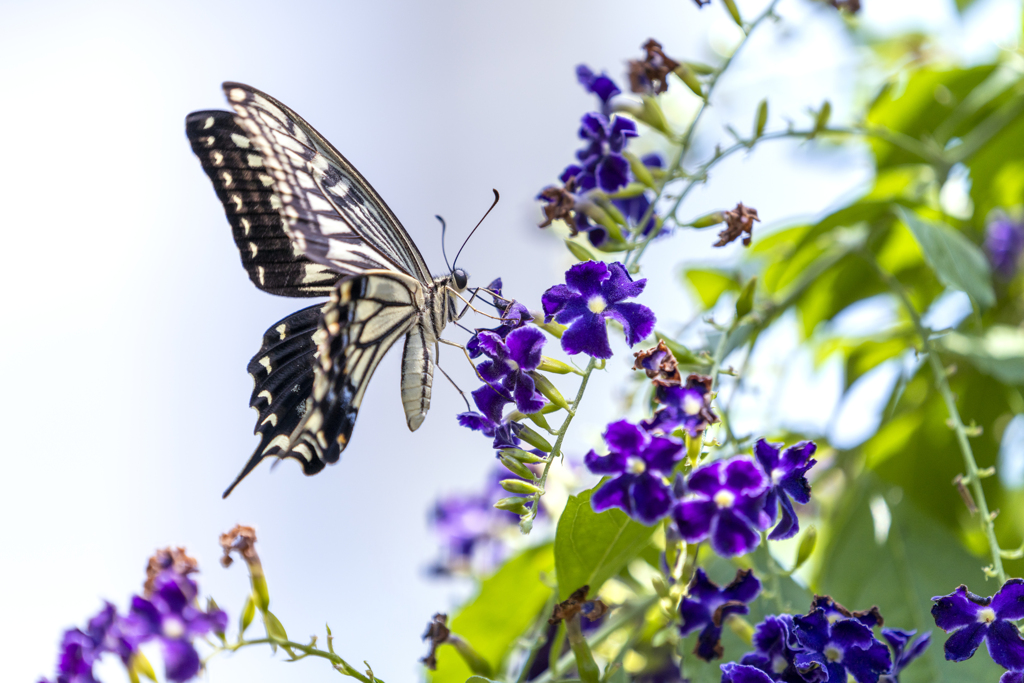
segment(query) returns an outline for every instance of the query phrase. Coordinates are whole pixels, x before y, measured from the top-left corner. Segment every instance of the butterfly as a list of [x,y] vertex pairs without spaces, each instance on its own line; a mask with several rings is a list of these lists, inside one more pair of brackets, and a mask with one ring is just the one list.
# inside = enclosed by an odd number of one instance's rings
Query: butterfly
[[255,384],[249,405],[257,410],[258,446],[224,497],[267,456],[297,459],[309,476],[338,461],[349,441],[368,382],[382,357],[396,341],[405,336],[400,393],[409,429],[414,431],[422,424],[430,405],[433,372],[441,333],[449,322],[458,318],[456,303],[469,284],[466,271],[452,268],[447,276],[432,277],[418,248],[392,211],[356,168],[308,123],[281,102],[250,86],[227,81],[222,86],[233,111],[214,110],[193,112],[186,117],[186,134],[224,209],[243,263],[253,284],[266,292],[289,297],[329,297],[329,301],[304,308],[275,323],[264,334],[262,347],[247,366]]

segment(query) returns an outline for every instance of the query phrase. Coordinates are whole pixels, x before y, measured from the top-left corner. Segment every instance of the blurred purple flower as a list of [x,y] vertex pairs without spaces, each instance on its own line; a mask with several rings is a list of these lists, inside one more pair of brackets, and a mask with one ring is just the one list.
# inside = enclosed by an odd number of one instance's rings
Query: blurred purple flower
[[684,428],[692,438],[696,438],[711,424],[717,423],[719,419],[710,406],[712,378],[690,373],[684,386],[676,386],[658,385],[655,394],[655,400],[660,406],[652,418],[644,423],[647,430],[669,433],[678,427]]
[[886,629],[881,630],[882,635],[889,644],[892,650],[892,666],[889,672],[879,678],[880,683],[898,683],[900,673],[914,660],[921,656],[930,644],[930,631],[924,634],[911,644],[911,642],[916,634],[916,630],[907,631],[898,629]]
[[670,476],[677,462],[681,459],[683,445],[677,440],[659,436],[652,436],[639,427],[624,420],[608,424],[604,438],[610,449],[609,455],[600,456],[592,449],[583,460],[592,473],[613,476],[592,494],[591,505],[595,512],[601,512],[612,507],[620,508],[630,516],[647,525],[652,525],[667,514],[672,502],[671,490],[664,478]]
[[760,592],[761,584],[751,570],[738,570],[733,581],[723,588],[709,580],[703,569],[698,568],[679,607],[681,619],[680,634],[684,636],[702,628],[694,654],[706,661],[723,657],[720,642],[722,628],[727,617],[732,614],[745,614],[749,613],[748,604],[754,600]]
[[575,173],[578,190],[582,192],[597,188],[606,193],[613,193],[628,184],[631,176],[629,163],[622,154],[629,138],[638,136],[636,125],[633,121],[621,116],[608,117],[600,113],[592,112],[582,116],[579,137],[588,142],[587,146],[576,154],[579,164],[579,172]]
[[601,111],[607,117],[611,112],[610,100],[622,92],[615,82],[604,73],[596,74],[586,65],[581,64],[576,67],[577,80],[585,89],[589,93],[597,95],[601,102]]
[[768,537],[772,540],[779,540],[791,538],[799,531],[799,521],[792,504],[791,499],[802,505],[807,504],[810,499],[811,487],[806,478],[806,473],[817,461],[810,457],[816,452],[816,445],[809,441],[802,441],[780,452],[782,444],[773,444],[762,438],[757,441],[754,447],[754,455],[770,480],[770,489],[765,501],[765,510],[773,523],[778,519],[781,508],[781,519]]
[[544,293],[542,302],[547,322],[553,318],[560,323],[570,325],[561,338],[561,346],[570,355],[585,353],[595,358],[610,358],[612,354],[605,322],[606,318],[611,318],[623,324],[627,342],[631,347],[652,333],[656,318],[650,309],[640,304],[623,301],[641,294],[645,286],[646,278],[633,282],[622,264],[589,261],[572,266],[566,274],[566,284],[553,286]]
[[1024,249],[1024,225],[1005,218],[1001,218],[993,221],[987,226],[984,247],[993,268],[998,274],[1007,279],[1012,278],[1018,270],[1021,253]]

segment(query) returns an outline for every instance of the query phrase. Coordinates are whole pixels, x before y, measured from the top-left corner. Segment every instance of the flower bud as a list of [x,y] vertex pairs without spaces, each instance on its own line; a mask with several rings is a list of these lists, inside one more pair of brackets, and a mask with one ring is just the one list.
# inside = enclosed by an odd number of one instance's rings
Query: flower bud
[[725,221],[725,217],[723,211],[717,211],[705,215],[689,223],[689,226],[696,228],[704,228],[713,226],[721,223]]
[[648,125],[669,137],[673,137],[673,133],[660,106],[655,98],[647,95],[642,97],[643,103],[643,107],[637,118]]
[[757,117],[755,125],[754,136],[755,140],[760,138],[763,134],[766,126],[768,115],[768,103],[767,99],[763,99],[759,105]]
[[544,414],[538,411],[537,413],[532,413],[525,416],[539,427],[550,432],[551,431],[550,425],[544,416]]
[[808,137],[812,138],[827,126],[831,113],[831,103],[826,99],[816,116],[813,133]]
[[598,260],[598,257],[591,252],[579,242],[569,239],[565,239],[564,241],[568,249],[574,257],[583,262]]
[[524,504],[531,499],[520,497],[508,497],[500,499],[492,506],[497,509],[514,512],[517,514],[523,514],[528,511]]
[[280,640],[287,640],[288,638],[286,631],[279,619],[271,612],[265,611],[263,617],[268,637]]
[[668,586],[663,577],[656,575],[652,579],[652,585],[656,593],[662,598],[666,599],[670,597],[670,591]]
[[656,190],[654,179],[646,165],[634,154],[627,151],[623,151],[623,156],[628,160],[633,176],[642,184]]
[[610,239],[617,241],[622,241],[623,237],[620,226],[609,214],[604,208],[593,202],[581,200],[577,205],[577,210],[582,210],[587,217],[600,224],[608,230]]
[[554,322],[545,322],[543,313],[536,313],[534,317],[533,322],[537,327],[557,338],[560,339],[567,328],[567,326]]
[[792,571],[799,569],[810,557],[815,549],[817,537],[817,531],[815,526],[810,525],[802,536],[798,550],[796,562]]
[[751,312],[753,308],[754,293],[758,277],[754,276],[746,284],[736,302],[736,310],[737,320],[741,319]]
[[722,0],[734,21],[739,27],[743,28],[743,22],[737,6],[736,7],[735,0]]
[[518,479],[506,479],[499,482],[502,488],[511,493],[524,494],[536,494],[541,492],[540,488],[528,482]]
[[703,90],[702,85],[695,72],[685,64],[680,64],[675,70],[676,75],[683,81],[692,92],[703,99],[705,96]]
[[536,369],[542,372],[546,372],[556,374],[568,374],[577,372],[573,367],[561,361],[544,356],[542,356],[540,363]]
[[552,448],[550,444],[538,433],[526,425],[522,425],[517,435],[520,439],[540,450],[550,454]]
[[732,632],[741,639],[748,645],[752,644],[752,640],[754,632],[754,627],[744,618],[736,614],[730,614],[727,619],[727,624]]
[[252,622],[255,614],[255,602],[251,593],[247,597],[240,616],[239,634],[241,636]]
[[687,455],[692,465],[696,466],[698,464],[703,445],[703,433],[702,433],[696,437],[691,437],[688,432],[684,434],[685,438],[686,448]]
[[129,678],[133,681],[138,681],[139,674],[155,682],[159,681],[151,664],[144,654],[140,650],[136,650],[131,656],[128,665]]
[[527,467],[522,463],[512,458],[501,455],[499,455],[499,461],[510,471],[515,474],[528,480],[532,480],[535,478],[535,474]]
[[569,404],[549,379],[542,374],[532,370],[529,374],[534,380],[536,388],[541,394],[555,405],[565,410],[570,410]]
[[546,462],[546,459],[535,454],[521,449],[513,448],[499,450],[500,455],[517,460],[523,463],[532,464]]
[[715,73],[715,68],[706,64],[698,62],[687,61],[682,63],[699,75],[709,75]]

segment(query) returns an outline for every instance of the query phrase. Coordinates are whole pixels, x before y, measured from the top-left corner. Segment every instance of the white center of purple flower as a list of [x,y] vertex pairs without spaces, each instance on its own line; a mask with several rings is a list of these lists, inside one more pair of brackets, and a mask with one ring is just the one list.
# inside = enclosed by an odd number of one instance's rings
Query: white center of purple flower
[[646,462],[641,457],[632,456],[627,458],[626,465],[626,470],[629,474],[638,475],[644,473],[647,468]]
[[732,507],[735,501],[736,495],[726,489],[721,489],[714,495],[713,500],[719,509]]
[[984,624],[990,624],[996,620],[996,615],[993,609],[989,607],[980,609],[977,614],[977,622]]
[[595,295],[588,300],[588,306],[589,310],[596,314],[602,313],[607,308],[607,303],[601,295]]
[[703,402],[692,394],[688,392],[684,397],[682,406],[684,411],[687,415],[695,415],[699,413],[703,406]]
[[178,617],[172,616],[168,616],[162,621],[161,628],[164,636],[169,639],[179,639],[183,637],[186,631],[184,623]]
[[514,360],[510,358],[505,360],[509,367],[511,372],[517,372],[520,368],[519,364]]
[[785,475],[786,473],[780,468],[774,468],[771,473],[771,478],[773,486],[777,486]]
[[771,665],[772,669],[776,674],[780,674],[784,672],[788,665],[787,660],[781,655],[775,655],[772,660]]
[[823,653],[826,659],[831,662],[838,663],[842,662],[843,658],[843,650],[837,646],[829,643],[824,649]]

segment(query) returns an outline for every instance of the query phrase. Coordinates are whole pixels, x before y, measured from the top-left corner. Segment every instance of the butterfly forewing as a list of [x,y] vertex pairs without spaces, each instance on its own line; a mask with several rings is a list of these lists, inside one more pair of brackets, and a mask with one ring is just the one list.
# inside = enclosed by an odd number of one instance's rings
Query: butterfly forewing
[[233,113],[222,111],[201,111],[190,114],[186,120],[186,132],[193,149],[224,207],[243,264],[255,286],[274,294],[298,297],[327,296],[340,275],[337,271],[323,264],[312,261],[295,247],[285,231],[282,216],[274,204],[273,178],[267,174],[262,157],[245,133],[235,122]]

